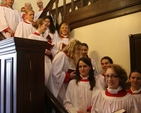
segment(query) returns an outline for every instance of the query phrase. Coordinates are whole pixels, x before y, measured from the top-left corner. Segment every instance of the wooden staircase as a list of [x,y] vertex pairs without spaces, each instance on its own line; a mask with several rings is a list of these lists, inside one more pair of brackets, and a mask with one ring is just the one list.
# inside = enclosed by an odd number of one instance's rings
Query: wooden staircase
[[[48,11],[52,14],[54,18],[55,24],[60,24],[61,22],[65,22],[69,23],[71,30],[76,28],[91,24],[114,18],[126,15],[137,12],[141,11],[141,0],[71,0],[71,3],[66,4],[66,1],[68,0],[63,0],[63,6],[58,7],[59,5],[59,0],[50,0],[44,11],[40,17],[44,17],[45,16],[47,11]],[[54,10],[53,7],[53,6],[55,6]]]

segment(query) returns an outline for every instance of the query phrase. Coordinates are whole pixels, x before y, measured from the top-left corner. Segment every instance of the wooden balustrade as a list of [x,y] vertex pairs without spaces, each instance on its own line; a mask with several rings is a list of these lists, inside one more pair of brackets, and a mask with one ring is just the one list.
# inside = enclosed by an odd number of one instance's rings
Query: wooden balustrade
[[[52,8],[51,13],[52,14],[56,24],[60,24],[61,22],[65,22],[69,23],[71,30],[75,28],[80,27],[98,22],[113,18],[126,15],[129,14],[141,11],[141,0],[75,0],[77,1],[71,0],[71,3],[66,4],[66,0],[63,1],[63,6],[58,7],[58,1],[60,0],[50,0],[50,5],[52,2],[52,6],[54,2],[56,7],[55,9]],[[41,18],[45,13],[44,12],[48,12],[45,10],[42,15],[41,14]],[[49,11],[50,6],[49,8],[47,8]],[[47,6],[49,6],[48,4]]]

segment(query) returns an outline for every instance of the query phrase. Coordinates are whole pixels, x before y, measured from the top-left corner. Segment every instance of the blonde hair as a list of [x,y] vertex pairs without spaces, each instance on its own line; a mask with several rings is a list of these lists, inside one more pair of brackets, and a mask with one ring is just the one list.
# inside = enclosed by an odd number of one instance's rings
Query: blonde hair
[[32,26],[36,29],[40,26],[38,25],[43,25],[43,24],[45,20],[41,18],[40,17],[37,21],[32,23]]
[[70,30],[69,24],[65,23],[61,23],[59,29],[59,35],[61,35],[61,30],[63,26],[67,26],[68,28],[68,34],[67,34],[69,37],[68,37],[70,40]]
[[25,14],[26,16],[29,12],[33,12],[33,13],[35,12],[31,9],[27,10],[25,10]]
[[76,66],[78,61],[80,58],[80,54],[76,53],[76,52],[81,45],[81,42],[75,39],[73,40],[65,47],[64,47],[62,51],[64,51],[70,59],[71,59],[75,66]]

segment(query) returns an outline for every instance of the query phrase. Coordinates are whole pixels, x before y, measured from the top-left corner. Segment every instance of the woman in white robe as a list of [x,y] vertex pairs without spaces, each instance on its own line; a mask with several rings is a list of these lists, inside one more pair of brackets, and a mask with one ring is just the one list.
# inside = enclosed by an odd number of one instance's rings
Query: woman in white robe
[[71,37],[70,33],[70,29],[68,24],[66,23],[61,23],[59,27],[59,38],[57,42],[57,48],[58,50],[62,50],[66,45],[69,45],[67,44],[75,38],[73,38]]
[[19,23],[16,29],[15,34],[14,36],[17,37],[24,38],[28,38],[29,36],[29,35],[33,34],[36,30],[35,29],[32,25],[32,24],[34,17],[34,11],[32,10],[27,10],[26,12],[25,10],[25,15],[26,19]]
[[52,43],[50,44],[54,45],[52,49],[51,48],[52,56],[53,58],[55,55],[59,50],[57,48],[57,42],[59,38],[58,35],[58,33],[55,27],[54,22],[51,16],[49,15],[45,17],[44,18],[47,23],[47,29],[43,35],[44,38],[47,39],[48,43]]
[[77,40],[74,40],[70,42],[63,50],[63,51],[58,52],[55,56],[52,62],[52,66],[48,82],[48,87],[53,94],[59,101],[61,103],[63,103],[64,98],[67,86],[70,79],[74,78],[76,74],[75,74],[73,70],[73,72],[67,73],[69,69],[72,65],[75,66],[76,66],[77,62],[80,57],[81,42]]
[[[28,37],[28,39],[32,39],[37,40],[46,41],[47,43],[47,40],[42,36],[42,32],[43,34],[47,28],[47,24],[44,19],[41,18],[39,19],[35,22],[34,21],[33,25],[36,29],[36,32],[35,32]],[[52,64],[50,59],[49,61],[48,59],[48,55],[52,54],[50,53],[52,52],[48,49],[46,49],[45,52],[46,56],[45,54],[45,86],[47,86],[47,83],[49,76],[48,72],[49,73],[50,72]]]
[[[138,105],[141,105],[141,72],[138,70],[135,70],[131,71],[131,72],[129,76],[129,81],[128,79],[130,86],[130,88],[126,90],[127,92],[131,94],[136,98]],[[140,108],[140,113],[141,113],[141,106]]]
[[99,73],[99,70],[97,65],[94,59],[93,59],[88,56],[88,52],[89,48],[87,44],[86,43],[82,43],[81,48],[81,57],[84,57],[89,58],[92,64],[95,76],[96,75],[100,74]]
[[88,58],[82,57],[84,58],[80,58],[80,60],[78,62],[76,69],[76,78],[70,81],[66,92],[65,97],[63,104],[66,109],[71,113],[85,113],[89,111],[92,105],[92,97],[93,93],[98,93],[102,88],[100,84],[95,80],[93,68],[91,62]]
[[19,22],[21,22],[21,18],[18,12],[18,11],[13,9],[12,6],[14,3],[14,1],[8,2],[7,1],[7,0],[6,1],[6,5],[0,6],[0,17],[1,15],[0,20],[0,32],[7,38],[13,37],[16,29]]
[[101,58],[100,63],[101,61],[101,66],[103,70],[103,73],[96,76],[96,78],[101,84],[104,90],[105,88],[106,90],[106,84],[104,80],[105,73],[107,68],[110,64],[113,64],[113,60],[108,56],[105,56]]
[[136,100],[132,95],[126,92],[126,88],[127,74],[123,68],[118,65],[114,64],[111,64],[107,69],[105,73],[105,80],[108,87],[106,91],[103,91],[95,96],[94,96],[93,100],[93,104],[91,113],[116,113],[117,111],[121,111],[118,113],[140,113]]

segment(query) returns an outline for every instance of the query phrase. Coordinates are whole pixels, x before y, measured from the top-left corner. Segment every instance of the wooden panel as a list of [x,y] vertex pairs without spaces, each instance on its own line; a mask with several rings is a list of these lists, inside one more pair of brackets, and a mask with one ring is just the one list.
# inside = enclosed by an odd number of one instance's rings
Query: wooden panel
[[136,69],[141,70],[141,51],[140,53],[141,49],[141,34],[133,34],[129,36],[130,44],[130,56],[131,70],[132,70]]
[[0,102],[0,112],[3,113],[15,113],[16,107],[15,109],[16,103],[16,97],[15,99],[16,93],[15,94],[16,90],[16,86],[15,88],[14,86],[16,82],[14,76],[13,69],[14,71],[14,56],[16,55],[12,55],[12,54],[8,56],[4,56],[2,59],[0,56],[1,60],[0,64],[1,69],[0,70],[1,70],[0,83],[1,84],[0,87],[0,95],[1,93]]
[[41,41],[31,40],[19,38],[11,38],[1,41],[0,42],[0,73],[1,71],[0,78],[0,113],[45,113],[45,96],[44,77],[44,53],[46,45],[46,42]]

